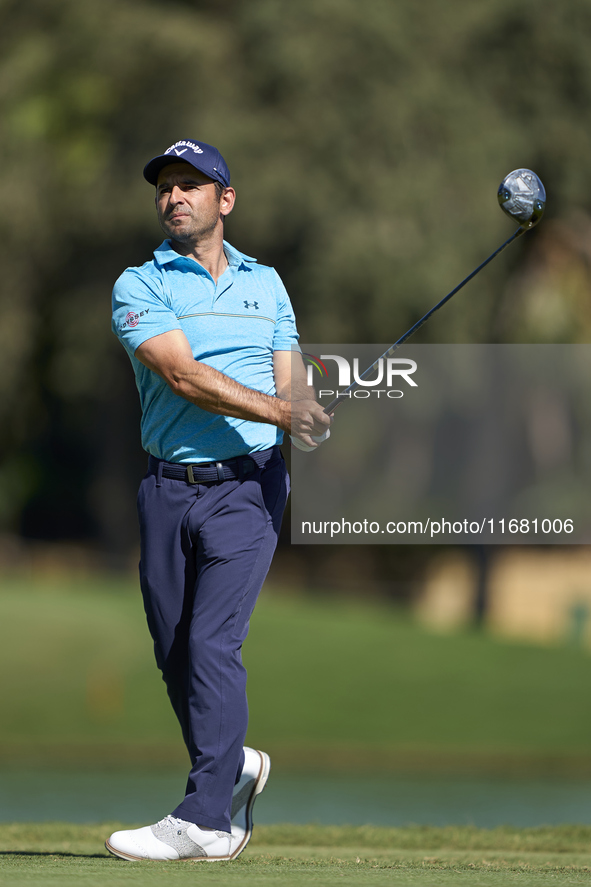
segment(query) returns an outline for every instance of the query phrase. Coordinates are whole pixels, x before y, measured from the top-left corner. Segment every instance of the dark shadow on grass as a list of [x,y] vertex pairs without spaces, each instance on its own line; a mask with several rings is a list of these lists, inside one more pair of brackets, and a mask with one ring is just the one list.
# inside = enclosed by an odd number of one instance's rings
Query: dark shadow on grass
[[91,859],[113,859],[112,855],[107,853],[101,854],[94,854],[74,853],[63,851],[0,851],[0,858],[5,856],[58,857],[86,858]]

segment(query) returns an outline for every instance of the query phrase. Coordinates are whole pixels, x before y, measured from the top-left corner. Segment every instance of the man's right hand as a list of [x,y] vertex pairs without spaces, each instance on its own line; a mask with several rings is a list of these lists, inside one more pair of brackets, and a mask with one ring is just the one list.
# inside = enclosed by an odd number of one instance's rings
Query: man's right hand
[[333,417],[326,414],[323,409],[316,401],[309,399],[290,401],[291,415],[291,422],[290,435],[295,446],[298,446],[296,440],[306,445],[306,450],[311,450],[316,448],[328,437]]

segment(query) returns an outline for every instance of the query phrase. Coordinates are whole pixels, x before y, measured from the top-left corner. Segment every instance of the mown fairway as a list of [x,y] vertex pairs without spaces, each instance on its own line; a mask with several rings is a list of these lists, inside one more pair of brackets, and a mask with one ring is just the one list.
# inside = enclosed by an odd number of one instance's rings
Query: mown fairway
[[[591,761],[591,707],[584,703],[591,687],[591,659],[582,650],[509,644],[471,632],[448,637],[430,634],[393,609],[317,599],[287,597],[267,591],[260,602],[245,651],[250,676],[251,740],[272,752],[276,769],[310,764],[337,769],[353,759],[367,768],[394,767],[401,761],[418,768],[532,769],[543,775],[549,765],[571,772]],[[578,884],[591,878],[591,827],[479,830],[472,828],[348,828],[304,826],[261,826],[243,857],[233,863],[126,863],[107,856],[102,841],[118,825],[22,824],[0,825],[0,885],[193,885],[197,880],[218,885],[301,884],[516,885]],[[5,583],[0,594],[0,663],[6,679],[0,684],[0,747],[5,762],[85,765],[127,762],[185,760],[178,732],[154,663],[135,583],[100,581],[75,585]]]
[[237,860],[229,863],[129,863],[110,858],[101,846],[105,835],[115,824],[100,826],[76,826],[57,824],[0,826],[0,883],[8,885],[115,885],[194,885],[196,881],[225,887],[237,884],[332,885],[347,883],[363,885],[473,885],[564,885],[588,882],[591,875],[591,828],[568,827],[552,829],[497,829],[488,831],[466,828],[429,829],[423,828],[398,829],[293,827],[281,826],[258,828],[246,852]]
[[[407,762],[414,767],[533,770],[545,774],[551,766],[577,773],[591,769],[591,706],[585,703],[591,692],[591,658],[584,651],[567,647],[544,648],[500,641],[475,631],[446,636],[429,633],[392,608],[307,597],[287,597],[270,589],[261,597],[243,653],[249,670],[250,743],[272,752],[275,766],[303,766],[313,759],[319,766],[337,768],[350,761],[376,768]],[[155,760],[160,754],[164,763],[185,762],[179,732],[153,659],[139,594],[133,580],[32,584],[3,581],[0,587],[0,665],[5,678],[0,684],[0,747],[5,759],[70,761]]]

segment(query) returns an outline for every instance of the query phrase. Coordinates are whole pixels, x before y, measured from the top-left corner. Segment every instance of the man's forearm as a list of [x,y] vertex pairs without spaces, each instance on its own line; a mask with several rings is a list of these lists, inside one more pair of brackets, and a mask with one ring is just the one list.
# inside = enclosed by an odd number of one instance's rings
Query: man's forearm
[[314,388],[300,381],[292,381],[290,384],[277,391],[277,397],[284,401],[290,402],[304,400],[309,401],[311,400],[316,401],[316,393]]
[[[313,434],[322,434],[330,420],[315,400],[310,398],[302,363],[295,375],[291,371],[291,352],[275,352],[273,358],[275,383],[278,396],[271,396],[244,386],[217,370],[195,359],[187,339],[181,331],[174,330],[146,340],[135,352],[138,359],[149,369],[158,374],[175,394],[209,412],[240,419],[274,425],[289,434],[295,434],[308,444]],[[292,378],[296,387],[294,391],[291,384]]]
[[317,401],[313,387],[308,384],[307,373],[300,353],[275,351],[274,356],[274,373],[277,393],[277,397],[290,404],[291,420],[291,435],[310,447],[316,447],[317,439],[325,435],[331,421]]
[[291,426],[291,408],[285,400],[246,387],[206,364],[193,360],[176,367],[165,379],[173,392],[209,412],[257,422],[272,424],[289,433]]

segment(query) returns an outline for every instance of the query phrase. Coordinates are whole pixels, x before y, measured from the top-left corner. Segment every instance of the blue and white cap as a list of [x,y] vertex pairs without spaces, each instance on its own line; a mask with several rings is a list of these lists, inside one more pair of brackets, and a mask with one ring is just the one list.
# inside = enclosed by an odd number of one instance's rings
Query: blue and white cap
[[159,171],[167,165],[181,161],[187,162],[215,181],[219,182],[225,187],[230,186],[230,173],[226,163],[218,149],[205,143],[187,139],[178,141],[169,147],[164,153],[150,160],[143,170],[144,177],[151,184],[156,187]]

